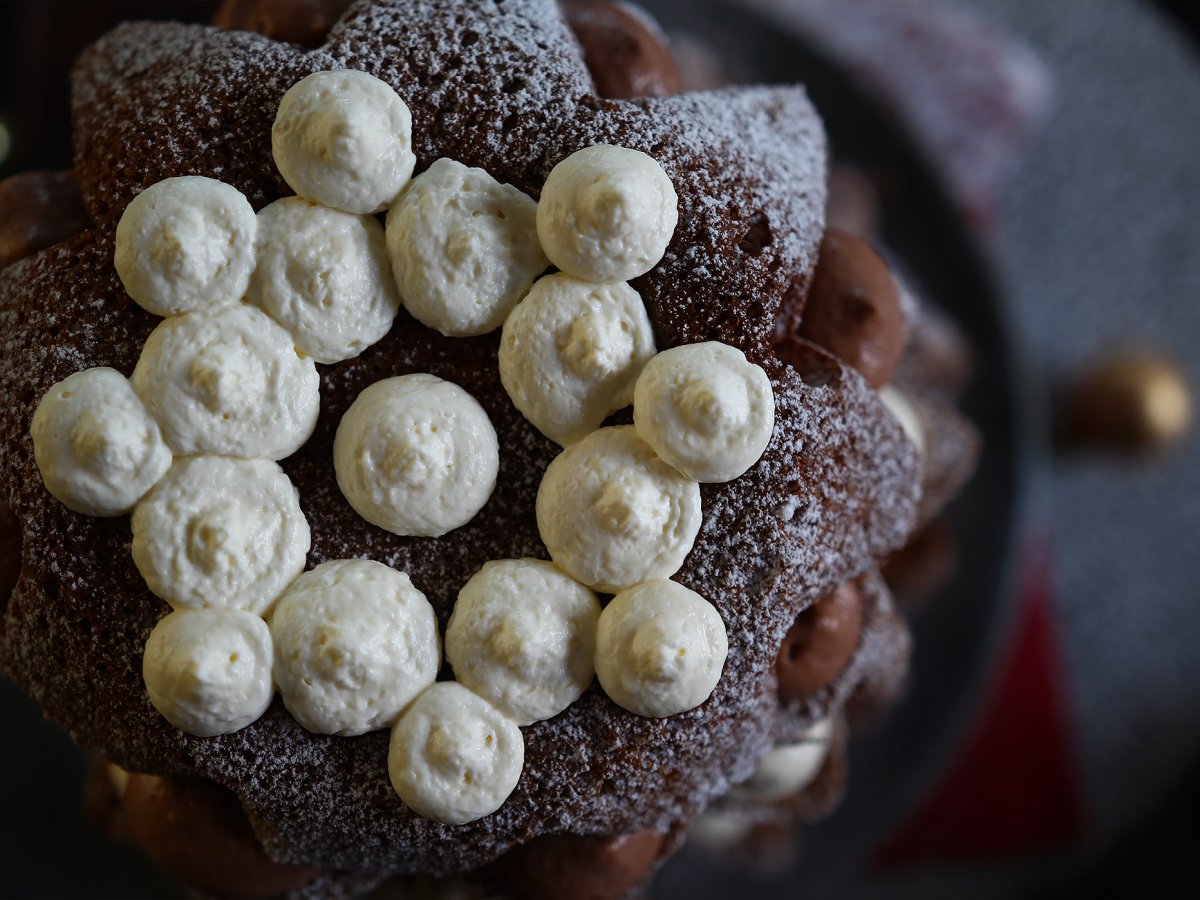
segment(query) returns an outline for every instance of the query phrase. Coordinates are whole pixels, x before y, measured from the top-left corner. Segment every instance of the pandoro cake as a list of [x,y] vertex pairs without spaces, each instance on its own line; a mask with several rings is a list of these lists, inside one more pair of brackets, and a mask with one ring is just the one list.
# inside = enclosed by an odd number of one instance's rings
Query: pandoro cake
[[[195,889],[218,896],[352,896],[390,879],[467,878],[482,890],[526,896],[620,896],[646,880],[708,806],[755,825],[816,818],[841,794],[847,716],[893,697],[902,683],[910,641],[877,567],[937,513],[970,472],[976,438],[946,397],[892,381],[920,322],[914,301],[865,241],[824,228],[828,160],[822,124],[800,86],[684,92],[654,21],[624,3],[396,1],[322,4],[225,3],[213,27],[134,22],[106,35],[80,58],[73,77],[75,172],[31,174],[0,184],[0,206],[23,211],[1,227],[0,524],[5,539],[0,668],[75,740],[109,760],[93,791],[98,818],[137,837],[154,858]],[[205,839],[179,834],[180,810]]]

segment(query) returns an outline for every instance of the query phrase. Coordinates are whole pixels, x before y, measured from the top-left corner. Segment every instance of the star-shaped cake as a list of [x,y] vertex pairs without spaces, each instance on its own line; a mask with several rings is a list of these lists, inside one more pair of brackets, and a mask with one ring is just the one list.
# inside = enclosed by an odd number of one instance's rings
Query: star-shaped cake
[[[547,835],[625,835],[649,830],[676,837],[710,801],[750,775],[768,747],[803,734],[873,678],[888,680],[908,647],[876,565],[905,542],[916,522],[922,482],[921,454],[861,374],[813,343],[776,340],[783,298],[804,296],[824,230],[826,147],[820,121],[800,87],[741,88],[631,100],[599,98],[577,41],[552,0],[395,0],[354,4],[312,50],[245,32],[169,24],[130,24],[113,31],[85,53],[73,73],[76,171],[92,227],[68,240],[0,271],[0,398],[0,503],[13,512],[22,541],[19,577],[0,619],[0,667],[77,741],[133,772],[208,778],[236,793],[267,853],[281,861],[374,875],[461,872],[487,865],[515,847]],[[387,731],[348,737],[314,734],[299,725],[278,699],[264,717],[233,733],[201,738],[175,728],[150,703],[142,678],[142,647],[168,607],[150,591],[131,558],[129,520],[79,516],[46,492],[35,463],[29,423],[45,392],[77,370],[104,366],[129,376],[157,320],[129,298],[113,265],[117,224],[131,201],[150,185],[181,176],[203,176],[233,186],[258,210],[293,193],[272,160],[272,127],[284,93],[312,73],[345,69],[362,71],[388,84],[410,108],[417,173],[444,157],[480,169],[537,201],[554,166],[580,149],[608,144],[641,151],[661,165],[678,195],[678,223],[660,263],[631,282],[645,306],[658,350],[713,340],[737,349],[768,375],[775,406],[774,431],[760,459],[740,478],[701,486],[703,518],[693,547],[673,579],[713,604],[726,629],[729,653],[712,696],[694,709],[658,719],[619,707],[596,684],[555,717],[522,727],[525,763],[516,787],[497,811],[465,824],[448,825],[420,816],[399,799],[389,780]],[[523,417],[500,382],[500,332],[449,339],[401,310],[387,335],[354,358],[319,366],[320,413],[312,437],[280,465],[297,490],[312,535],[306,569],[334,560],[369,559],[405,573],[428,599],[444,632],[461,587],[489,560],[549,558],[534,513],[539,483],[561,449]],[[456,384],[477,400],[495,429],[500,464],[491,498],[469,522],[438,537],[402,536],[364,521],[339,489],[334,466],[334,434],[357,396],[377,381],[422,372]],[[775,660],[799,614],[844,583],[862,577],[862,636],[841,673],[804,697],[781,702]],[[628,424],[627,410],[607,424]]]

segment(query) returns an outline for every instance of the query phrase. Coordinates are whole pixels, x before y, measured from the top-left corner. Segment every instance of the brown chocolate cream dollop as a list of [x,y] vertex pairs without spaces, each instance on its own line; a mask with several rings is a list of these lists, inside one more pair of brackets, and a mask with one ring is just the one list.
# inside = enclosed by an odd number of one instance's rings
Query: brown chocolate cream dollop
[[862,622],[862,591],[856,582],[848,581],[839,586],[833,593],[814,604],[800,614],[784,638],[776,662],[779,695],[783,700],[798,699],[811,695],[833,681],[849,663],[858,645]]
[[124,809],[131,831],[148,856],[182,882],[199,891],[221,898],[265,898],[290,891],[312,881],[322,871],[316,867],[278,863],[270,859],[259,844],[236,796],[207,779],[163,777],[131,773],[124,791]]
[[58,243],[84,230],[90,224],[74,172],[68,171],[35,171],[16,175],[0,182],[0,269],[40,250]]
[[594,0],[569,0],[562,4],[568,23],[583,48],[585,61],[600,96],[617,99],[671,95],[682,90],[682,80],[661,29],[646,12],[629,4]]
[[827,229],[821,244],[818,264],[804,304],[799,334],[833,353],[861,373],[872,387],[878,388],[887,383],[900,360],[907,340],[907,324],[901,301],[900,288],[892,271],[870,244],[858,237],[836,229]]
[[926,599],[949,581],[954,572],[957,550],[954,533],[945,519],[936,518],[913,536],[905,546],[888,557],[880,569],[901,608],[907,611],[913,611]]
[[213,24],[222,29],[251,31],[276,40],[312,48],[320,46],[332,26],[349,6],[352,0],[224,0],[213,19]]
[[585,900],[610,900],[623,896],[647,877],[663,849],[664,836],[652,829],[629,834],[609,836],[583,836],[566,834],[545,836],[518,847],[508,857],[508,876],[515,891],[531,900],[554,900],[567,896]]

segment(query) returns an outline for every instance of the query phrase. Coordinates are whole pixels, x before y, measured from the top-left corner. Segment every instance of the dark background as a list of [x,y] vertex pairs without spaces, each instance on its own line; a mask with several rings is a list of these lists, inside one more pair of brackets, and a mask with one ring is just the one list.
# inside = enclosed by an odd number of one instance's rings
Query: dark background
[[8,129],[13,142],[7,159],[0,160],[0,178],[29,169],[63,169],[72,166],[70,136],[69,73],[72,62],[87,45],[120,22],[132,19],[166,19],[207,23],[220,3],[216,0],[48,0],[39,2],[0,2],[0,119]]

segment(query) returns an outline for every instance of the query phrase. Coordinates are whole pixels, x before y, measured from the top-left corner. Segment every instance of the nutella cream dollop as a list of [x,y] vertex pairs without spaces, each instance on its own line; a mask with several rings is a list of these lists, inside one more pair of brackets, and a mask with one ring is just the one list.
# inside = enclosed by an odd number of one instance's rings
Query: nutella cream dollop
[[177,455],[209,453],[255,459],[281,459],[291,455],[307,441],[315,426],[319,408],[319,379],[312,359],[298,354],[292,336],[263,312],[252,306],[240,305],[209,312],[197,312],[165,319],[149,336],[130,380],[135,390],[162,429],[165,440]]
[[637,832],[607,835],[545,834],[516,847],[502,860],[512,882],[528,900],[558,900],[569,897],[603,900],[627,896],[646,879],[663,853],[667,837],[651,828]]
[[319,733],[351,736],[391,726],[407,704],[436,679],[441,657],[437,618],[425,595],[414,586],[407,575],[375,561],[354,559],[326,562],[296,579],[279,601],[270,619],[270,631],[275,643],[275,678],[286,707],[304,728]]
[[565,450],[547,468],[536,497],[536,517],[540,534],[554,562],[579,582],[603,592],[616,592],[651,579],[670,577],[678,570],[695,542],[702,520],[700,487],[657,458],[652,449],[639,438],[632,426],[601,428]]
[[585,280],[603,283],[631,280],[651,270],[662,258],[678,221],[678,199],[670,179],[657,161],[641,151],[598,143],[575,152],[555,165],[545,183],[537,211],[537,231],[543,247],[550,260],[564,272]]
[[275,692],[272,676],[273,645],[268,627],[261,617],[238,609],[175,610],[160,621],[149,635],[143,658],[143,677],[151,703],[170,723],[191,734],[205,737],[234,732],[257,720],[267,709]]
[[904,309],[904,292],[892,270],[869,242],[838,228],[828,228],[825,233],[819,250],[819,262],[806,295],[797,333],[833,353],[860,372],[871,386],[878,389],[888,382],[907,345],[909,329]]
[[299,493],[276,463],[264,460],[244,460],[212,456],[197,456],[178,461],[133,512],[133,560],[152,591],[177,609],[222,608],[240,609],[259,614],[265,613],[284,589],[303,569],[310,544],[310,529],[299,505]]
[[583,51],[588,70],[601,97],[623,99],[679,94],[683,89],[683,80],[661,26],[639,5],[618,0],[566,0],[560,4]]
[[707,600],[684,586],[665,579],[656,579],[618,593],[603,611],[599,621],[595,665],[600,684],[611,699],[625,709],[642,716],[665,717],[689,710],[706,701],[719,681],[728,651],[727,631],[718,612]]
[[446,824],[459,825],[473,821],[497,810],[514,790],[524,765],[524,739],[518,725],[485,700],[457,682],[439,682],[426,689],[401,716],[392,732],[388,760],[390,779],[401,800],[421,816]]
[[471,395],[458,386],[428,374],[411,374],[382,380],[364,390],[341,419],[334,442],[334,463],[338,485],[353,508],[366,520],[395,534],[437,536],[465,524],[485,505],[494,488],[500,464],[497,435],[485,411]]
[[127,513],[171,467],[172,453],[163,440],[159,428],[122,374],[110,368],[94,368],[75,373],[53,386],[41,400],[32,418],[31,431],[36,462],[49,492],[70,509],[88,515],[110,517]]
[[322,45],[331,28],[348,8],[352,0],[222,0],[212,19],[212,24],[221,29],[253,32],[279,42],[294,44],[314,50]]
[[74,170],[36,170],[13,175],[0,181],[0,269],[69,238],[92,227],[92,221],[86,209]]
[[795,794],[809,785],[816,777],[829,754],[833,733],[832,719],[825,719],[816,723],[804,733],[800,741],[776,746],[765,754],[750,779],[732,788],[729,794],[730,798],[760,802],[773,802]]
[[268,900],[300,889],[321,874],[321,867],[277,862],[266,854],[237,795],[207,778],[129,774],[120,805],[133,837],[152,860],[186,886],[189,892],[205,896],[254,900]]
[[560,571],[552,563],[533,559],[512,559],[487,562],[461,589],[446,631],[446,657],[454,668],[455,679],[495,705],[521,726],[553,717],[579,698],[592,681],[596,625],[601,609],[595,594]]
[[771,438],[774,425],[774,399],[770,381],[762,368],[749,362],[742,351],[717,341],[674,347],[659,353],[647,364],[637,382],[634,395],[634,423],[638,434],[662,459],[688,477],[700,482],[725,482],[739,477],[758,461]]
[[272,152],[281,176],[302,197],[347,213],[368,214],[381,211],[393,202],[410,179],[416,163],[411,144],[411,114],[406,104],[387,83],[366,73],[350,70],[316,72],[293,85],[281,100],[272,129]]
[[536,202],[511,185],[500,184],[486,172],[443,157],[417,177],[387,213],[387,246],[396,280],[405,307],[417,320],[447,336],[469,336],[489,332],[500,326],[537,277],[549,264],[536,234]]
[[634,382],[655,351],[653,329],[639,294],[625,283],[595,284],[560,273],[541,278],[504,322],[499,358],[501,381],[517,409],[546,436],[563,446],[573,444],[598,428],[609,414],[628,405],[633,399]]
[[863,614],[863,593],[858,581],[847,581],[799,614],[785,635],[777,655],[775,668],[780,699],[786,701],[808,697],[832,683],[851,661],[860,644]]
[[202,309],[211,309],[241,302],[255,264],[254,250],[256,223],[254,211],[247,199],[233,187],[210,178],[185,176],[158,181],[138,194],[124,211],[116,229],[114,265],[126,290],[137,303],[153,314],[167,316]]
[[317,362],[329,364],[355,357],[388,334],[400,304],[391,273],[382,226],[372,216],[356,215],[318,205],[298,197],[288,197],[270,204],[258,214],[257,267],[250,284],[248,298],[290,332],[298,348]]

